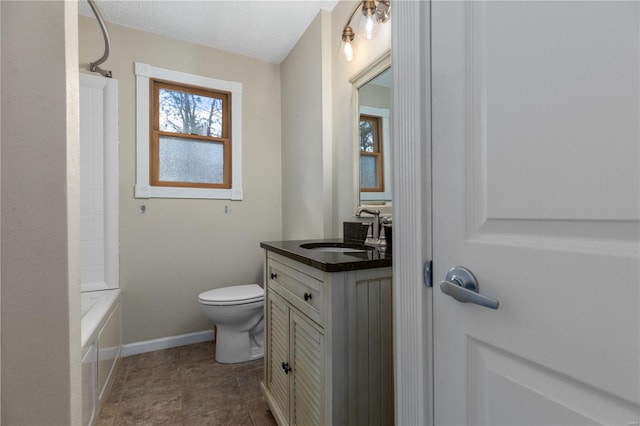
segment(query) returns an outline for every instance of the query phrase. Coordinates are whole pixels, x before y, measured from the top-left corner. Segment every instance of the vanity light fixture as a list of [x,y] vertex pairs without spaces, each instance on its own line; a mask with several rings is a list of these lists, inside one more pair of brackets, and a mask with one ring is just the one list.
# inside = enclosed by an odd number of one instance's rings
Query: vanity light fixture
[[[390,17],[390,0],[365,0],[360,2],[351,15],[343,29],[342,38],[343,43],[340,48],[340,57],[347,61],[351,61],[354,57],[356,53],[356,49],[354,45],[354,40],[356,36],[369,40],[374,39],[380,24],[386,23]],[[358,34],[354,32],[351,26],[351,23],[357,13],[360,9],[363,15],[360,22]]]

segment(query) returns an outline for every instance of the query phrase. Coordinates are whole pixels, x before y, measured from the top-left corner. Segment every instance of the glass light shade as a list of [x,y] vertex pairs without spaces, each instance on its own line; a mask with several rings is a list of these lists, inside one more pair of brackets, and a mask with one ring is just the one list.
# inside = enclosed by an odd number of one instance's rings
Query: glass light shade
[[353,42],[354,41],[352,41],[347,40],[342,42],[340,47],[339,54],[341,58],[342,59],[346,61],[350,61],[354,59],[355,55],[356,57],[357,50]]
[[358,32],[359,36],[365,39],[370,40],[374,38],[378,32],[379,27],[377,17],[376,11],[371,11],[371,13],[363,16],[360,21]]

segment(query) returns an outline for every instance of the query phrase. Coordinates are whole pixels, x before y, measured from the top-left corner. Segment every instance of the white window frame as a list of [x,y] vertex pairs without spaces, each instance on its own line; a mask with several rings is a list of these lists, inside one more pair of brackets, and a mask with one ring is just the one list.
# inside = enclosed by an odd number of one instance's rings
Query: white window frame
[[[134,193],[135,198],[187,198],[243,200],[242,180],[242,83],[226,81],[161,68],[142,63],[135,62],[136,90],[136,181]],[[149,150],[150,120],[151,107],[150,103],[149,82],[151,78],[227,92],[231,93],[231,189],[175,187],[151,186],[149,180],[150,154]]]

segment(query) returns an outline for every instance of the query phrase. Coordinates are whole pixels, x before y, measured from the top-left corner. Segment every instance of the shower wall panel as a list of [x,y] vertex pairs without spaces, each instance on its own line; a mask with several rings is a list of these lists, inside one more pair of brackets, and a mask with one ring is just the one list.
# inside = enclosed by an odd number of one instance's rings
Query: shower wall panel
[[118,287],[118,152],[117,99],[117,80],[85,74],[80,74],[80,211],[81,233],[81,281],[83,292]]

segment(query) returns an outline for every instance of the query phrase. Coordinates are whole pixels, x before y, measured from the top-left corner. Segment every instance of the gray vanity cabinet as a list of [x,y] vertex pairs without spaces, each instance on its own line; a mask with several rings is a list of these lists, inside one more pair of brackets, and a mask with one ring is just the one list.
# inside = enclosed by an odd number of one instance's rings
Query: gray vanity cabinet
[[393,374],[392,351],[391,272],[390,267],[340,272],[325,272],[267,250],[265,260],[265,373],[262,390],[274,416],[280,425],[393,424]]
[[275,407],[272,411],[275,416],[289,422],[290,379],[289,371],[285,370],[290,352],[289,348],[290,338],[289,328],[290,324],[290,308],[284,300],[272,291],[268,298],[265,298],[265,310],[268,326],[266,333],[265,352],[265,383],[269,391]]
[[321,418],[322,402],[320,398],[323,375],[322,361],[324,336],[319,328],[293,308],[276,292],[272,290],[267,303],[267,316],[269,320],[267,354],[268,364],[266,378],[267,386],[273,399],[273,414],[279,419],[280,423],[305,425],[322,424]]

